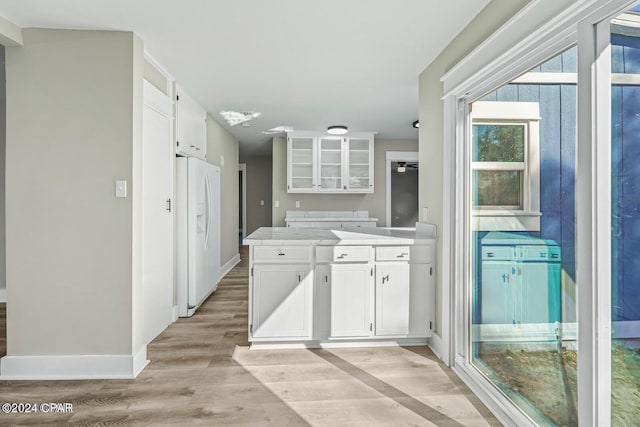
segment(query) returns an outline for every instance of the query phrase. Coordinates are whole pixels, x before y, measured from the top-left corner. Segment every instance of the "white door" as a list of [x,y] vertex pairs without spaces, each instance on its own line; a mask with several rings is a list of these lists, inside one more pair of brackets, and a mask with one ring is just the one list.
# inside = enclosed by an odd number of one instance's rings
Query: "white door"
[[170,210],[173,197],[173,180],[172,106],[169,98],[145,80],[144,85],[143,132],[143,171],[142,180],[143,184],[142,259],[143,300],[144,314],[144,335],[146,342],[150,342],[172,322],[173,288],[173,215]]
[[371,309],[370,289],[371,285],[371,266],[367,264],[332,264],[331,269],[330,281],[331,287],[331,337],[365,337],[370,336],[372,328],[370,321]]
[[407,335],[409,331],[409,326],[410,268],[408,262],[407,264],[391,265],[379,265],[376,267],[375,324],[376,327],[375,332],[377,336],[402,335]]
[[311,337],[311,280],[308,267],[303,265],[255,265],[253,275],[253,301],[251,325],[252,338],[278,338],[282,339],[293,338],[298,339]]
[[188,245],[188,306],[188,310],[194,310],[206,296],[208,291],[207,284],[207,275],[205,253],[205,242],[208,240],[210,208],[208,201],[210,200],[206,177],[206,161],[190,157],[187,161],[187,183]]

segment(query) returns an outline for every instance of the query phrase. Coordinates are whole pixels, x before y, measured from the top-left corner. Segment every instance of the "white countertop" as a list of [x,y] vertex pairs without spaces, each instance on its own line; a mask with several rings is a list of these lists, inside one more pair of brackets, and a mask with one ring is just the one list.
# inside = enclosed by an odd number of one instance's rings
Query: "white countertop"
[[307,245],[311,244],[330,245],[375,245],[431,243],[435,241],[435,227],[431,224],[424,224],[418,223],[416,228],[378,228],[374,227],[344,228],[337,230],[313,228],[265,227],[260,228],[245,238],[242,244],[249,245]]

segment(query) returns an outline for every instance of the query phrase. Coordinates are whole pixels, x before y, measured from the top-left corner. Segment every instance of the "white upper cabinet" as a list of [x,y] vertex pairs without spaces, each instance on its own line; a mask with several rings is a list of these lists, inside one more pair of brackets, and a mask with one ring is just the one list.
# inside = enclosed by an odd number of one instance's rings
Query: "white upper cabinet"
[[288,140],[288,148],[287,152],[288,164],[288,188],[289,192],[315,192],[316,184],[314,173],[315,153],[315,146],[313,137],[290,137]]
[[339,137],[320,133],[306,132],[290,132],[287,139],[288,193],[370,193],[374,192],[373,181],[373,166],[374,140],[373,133],[365,133],[351,134],[347,137]]
[[186,156],[195,157],[206,161],[207,134],[206,117],[207,113],[202,107],[181,88],[178,85],[176,96],[176,154]]

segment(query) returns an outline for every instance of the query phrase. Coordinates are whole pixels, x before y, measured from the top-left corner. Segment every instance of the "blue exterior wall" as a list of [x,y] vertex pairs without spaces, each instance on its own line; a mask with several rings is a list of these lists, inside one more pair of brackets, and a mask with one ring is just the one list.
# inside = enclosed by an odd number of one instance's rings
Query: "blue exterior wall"
[[[613,263],[612,316],[615,321],[640,320],[640,100],[640,86],[625,86],[615,85],[612,89],[612,203],[613,208],[612,219],[612,255]],[[640,39],[621,35],[612,35],[612,73],[640,74]]]

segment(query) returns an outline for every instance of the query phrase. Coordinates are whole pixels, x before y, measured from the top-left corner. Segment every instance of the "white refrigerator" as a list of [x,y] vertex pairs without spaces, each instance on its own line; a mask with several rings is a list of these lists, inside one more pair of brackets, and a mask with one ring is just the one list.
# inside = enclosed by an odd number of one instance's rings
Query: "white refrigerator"
[[193,157],[177,157],[176,167],[177,179],[176,188],[177,286],[178,313],[180,317],[189,317],[216,288],[220,279],[220,168]]

